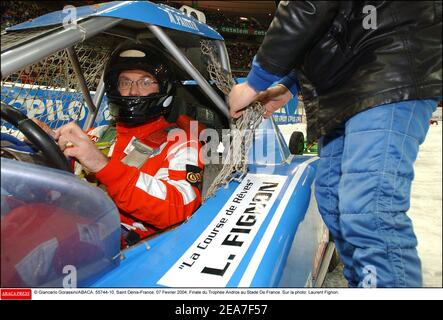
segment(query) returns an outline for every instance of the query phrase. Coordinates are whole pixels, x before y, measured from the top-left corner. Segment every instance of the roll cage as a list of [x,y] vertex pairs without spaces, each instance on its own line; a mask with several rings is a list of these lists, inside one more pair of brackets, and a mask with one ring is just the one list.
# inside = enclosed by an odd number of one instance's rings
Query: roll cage
[[[228,118],[229,114],[224,98],[221,93],[210,84],[205,76],[205,66],[202,62],[199,40],[204,39],[210,39],[213,43],[223,69],[230,71],[229,59],[225,45],[221,38],[211,33],[196,34],[192,32],[185,33],[183,28],[174,29],[141,21],[135,21],[121,18],[125,13],[118,14],[118,9],[130,8],[135,4],[122,2],[111,6],[107,5],[105,10],[93,16],[80,17],[72,23],[62,25],[55,23],[51,17],[38,23],[27,25],[27,23],[10,28],[1,36],[7,38],[2,45],[1,57],[2,61],[1,68],[2,79],[65,48],[67,53],[85,102],[90,111],[82,129],[87,129],[93,126],[101,105],[104,94],[103,74],[95,88],[88,87],[83,72],[75,46],[80,43],[85,42],[92,43],[104,37],[101,42],[107,42],[110,38],[113,45],[119,42],[130,39],[136,42],[148,42],[152,45],[163,48],[165,55],[177,66],[176,71],[181,81],[193,80],[205,97],[207,102],[221,115]],[[179,11],[164,5],[154,5],[164,11],[171,20],[172,13],[176,19],[183,19],[183,14]],[[136,3],[137,6],[145,5],[147,10],[155,7],[149,3]],[[21,34],[30,32],[35,33],[20,39]],[[195,25],[200,24],[195,19],[187,17]],[[108,13],[112,8],[116,12],[113,17]],[[12,38],[19,38],[18,41],[7,42]],[[92,98],[91,92],[96,92]],[[55,22],[60,22],[61,17]]]

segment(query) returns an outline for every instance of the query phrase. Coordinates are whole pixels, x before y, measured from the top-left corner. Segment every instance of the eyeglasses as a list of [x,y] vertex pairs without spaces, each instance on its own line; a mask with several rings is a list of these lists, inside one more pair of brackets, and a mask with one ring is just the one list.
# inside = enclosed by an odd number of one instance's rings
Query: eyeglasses
[[125,90],[129,90],[132,87],[133,83],[136,83],[139,89],[147,89],[153,84],[159,83],[149,78],[143,78],[141,79],[136,80],[124,79],[119,79],[118,81],[118,85],[119,89]]

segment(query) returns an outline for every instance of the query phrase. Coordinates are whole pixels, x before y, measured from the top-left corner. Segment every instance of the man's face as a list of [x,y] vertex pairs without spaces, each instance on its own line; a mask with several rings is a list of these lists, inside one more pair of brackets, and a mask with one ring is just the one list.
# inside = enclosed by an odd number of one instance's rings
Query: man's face
[[121,96],[147,96],[152,93],[159,93],[159,87],[157,81],[154,76],[147,72],[142,70],[127,70],[120,73],[118,80],[118,90]]

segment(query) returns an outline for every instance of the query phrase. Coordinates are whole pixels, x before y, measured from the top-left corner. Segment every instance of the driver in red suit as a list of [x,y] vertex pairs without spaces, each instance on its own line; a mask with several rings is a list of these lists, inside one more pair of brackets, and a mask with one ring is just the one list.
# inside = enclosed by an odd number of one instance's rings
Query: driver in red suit
[[115,140],[107,155],[103,154],[93,142],[99,140],[109,130],[93,130],[86,134],[73,122],[57,129],[54,136],[65,155],[74,158],[105,187],[107,192],[119,209],[127,246],[151,234],[186,220],[201,205],[201,189],[203,165],[199,158],[201,145],[196,134],[191,134],[190,118],[180,115],[172,124],[164,118],[170,113],[174,92],[174,83],[170,66],[167,60],[153,49],[132,43],[121,46],[114,51],[105,69],[105,88],[110,110],[116,121],[115,131]]

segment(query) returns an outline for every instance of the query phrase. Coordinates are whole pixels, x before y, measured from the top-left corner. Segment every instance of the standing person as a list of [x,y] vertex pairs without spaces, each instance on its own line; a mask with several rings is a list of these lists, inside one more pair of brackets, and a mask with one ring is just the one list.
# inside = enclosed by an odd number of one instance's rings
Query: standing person
[[[367,1],[347,1],[282,1],[255,58],[246,83],[234,86],[229,96],[231,115],[235,118],[241,116],[242,109],[258,98],[265,104],[267,117],[287,102],[297,91],[295,84],[297,77],[300,82],[306,110],[309,142],[319,139],[319,159],[315,189],[319,210],[334,239],[344,266],[344,275],[350,287],[422,287],[421,263],[416,250],[417,242],[411,221],[406,214],[410,205],[410,191],[414,173],[413,166],[420,145],[424,140],[429,127],[429,120],[442,94],[442,49],[441,40],[442,16],[441,1],[389,1],[376,3]],[[271,84],[280,79],[280,84],[268,89]]]
[[[54,136],[65,155],[74,158],[105,187],[107,192],[119,209],[123,230],[122,246],[130,245],[151,234],[181,222],[189,217],[201,204],[201,189],[203,165],[198,156],[201,146],[197,137],[193,140],[190,131],[190,119],[183,115],[179,116],[173,124],[164,118],[170,112],[174,89],[171,67],[165,58],[150,48],[130,42],[119,47],[112,55],[105,69],[104,78],[106,94],[111,114],[115,117],[116,126],[97,127],[86,134],[73,122],[57,129]],[[104,144],[108,142],[111,146],[107,157],[92,141]],[[168,138],[175,135],[175,131],[179,140]]]

